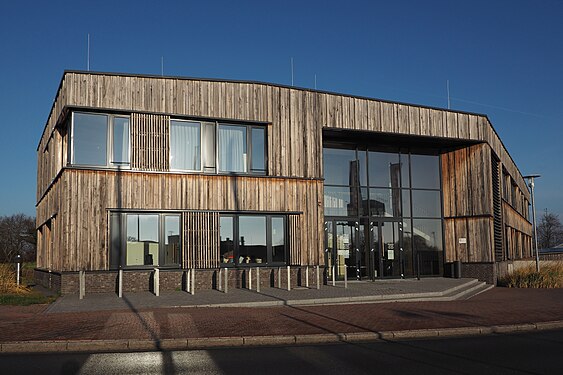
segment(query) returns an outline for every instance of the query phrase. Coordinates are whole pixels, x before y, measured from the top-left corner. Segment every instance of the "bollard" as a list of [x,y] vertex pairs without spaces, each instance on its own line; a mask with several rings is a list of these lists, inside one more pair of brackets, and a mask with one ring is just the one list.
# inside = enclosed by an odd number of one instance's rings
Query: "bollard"
[[336,286],[335,272],[336,268],[334,264],[333,263],[332,270],[332,285],[333,287]]
[[153,291],[156,297],[157,296],[158,298],[159,294],[159,270],[158,268],[154,268],[153,284]]
[[119,269],[118,280],[118,297],[121,298],[122,298],[123,290],[123,270],[121,269]]
[[316,276],[317,286],[317,290],[321,289],[320,288],[320,268],[317,264],[316,269]]
[[306,266],[306,288],[309,288],[309,266]]
[[344,271],[344,286],[346,290],[347,288],[347,267],[345,264]]
[[195,269],[191,269],[190,273],[191,279],[191,283],[190,281],[191,287],[191,294],[194,295],[195,295]]
[[224,289],[224,293],[227,293],[228,291],[228,268],[225,268],[225,278],[224,282],[225,280]]
[[85,272],[84,270],[80,270],[79,273],[79,299],[83,299],[85,295]]
[[291,289],[291,283],[290,270],[290,266],[287,266],[287,290],[290,291]]
[[190,293],[191,289],[191,269],[187,269],[189,270],[185,271],[186,277],[186,282],[185,291],[189,293]]
[[220,291],[222,291],[222,270],[223,269],[219,268],[218,276],[217,289]]
[[278,288],[281,289],[281,267],[278,267]]
[[260,292],[260,269],[258,266],[256,269],[256,290],[259,294]]
[[252,270],[250,267],[248,270],[248,289],[251,290],[252,290]]

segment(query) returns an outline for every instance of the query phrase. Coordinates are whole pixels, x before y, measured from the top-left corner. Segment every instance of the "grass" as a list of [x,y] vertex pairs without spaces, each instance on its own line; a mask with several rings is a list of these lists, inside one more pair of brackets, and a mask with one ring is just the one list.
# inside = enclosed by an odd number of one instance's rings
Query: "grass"
[[540,273],[536,272],[535,266],[531,266],[519,269],[506,276],[499,281],[500,285],[508,287],[521,288],[563,288],[563,262],[558,262],[558,263],[540,266]]
[[50,303],[54,301],[57,297],[49,297],[32,290],[28,287],[23,285],[17,285],[15,272],[12,264],[0,264],[0,305],[16,305],[25,306],[33,304],[39,304]]

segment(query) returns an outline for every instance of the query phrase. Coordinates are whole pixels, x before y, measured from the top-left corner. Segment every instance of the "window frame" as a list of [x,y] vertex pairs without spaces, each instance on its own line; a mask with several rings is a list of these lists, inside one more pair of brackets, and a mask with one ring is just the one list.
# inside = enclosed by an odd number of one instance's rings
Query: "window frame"
[[[203,121],[186,119],[170,118],[169,121],[169,128],[168,130],[170,139],[169,150],[169,171],[174,172],[201,172],[204,170],[203,153],[203,130],[205,122]],[[173,169],[171,166],[172,157],[171,140],[171,129],[173,121],[182,122],[193,123],[197,123],[199,126],[199,163],[200,169]]]
[[[181,173],[198,173],[220,175],[260,175],[264,176],[268,175],[268,128],[266,124],[257,124],[241,122],[240,123],[234,122],[204,119],[198,119],[175,117],[170,117],[169,124],[171,126],[172,121],[179,121],[190,122],[199,124],[200,168],[196,170],[189,170],[168,168],[170,172]],[[220,171],[220,164],[221,158],[219,144],[219,126],[226,126],[241,127],[245,128],[246,156],[245,171]],[[264,169],[254,168],[252,161],[254,146],[252,140],[253,129],[258,129],[263,131],[263,147]],[[214,167],[205,166],[207,158],[205,147],[212,144],[214,149]],[[213,138],[209,139],[209,133],[204,129],[208,126],[213,126]],[[172,156],[171,152],[169,152],[169,161]]]
[[[123,169],[131,169],[131,156],[132,152],[131,141],[131,116],[129,115],[107,113],[105,112],[91,112],[80,110],[73,110],[71,113],[68,132],[70,143],[70,147],[68,147],[68,165],[80,167],[110,168]],[[106,116],[106,122],[106,164],[83,164],[75,162],[75,114]],[[128,145],[127,152],[128,162],[114,162],[114,118],[126,118],[128,126]]]
[[[121,269],[151,269],[155,268],[164,269],[175,269],[182,268],[183,260],[184,235],[182,230],[184,221],[182,213],[178,212],[131,211],[109,211],[109,254],[108,258],[110,270]],[[154,215],[158,216],[158,264],[146,265],[126,265],[127,249],[127,219],[129,215]],[[165,251],[165,218],[168,216],[175,216],[179,218],[179,246],[177,252],[177,256],[178,262],[171,264],[160,264],[161,260],[165,259],[164,253]],[[116,216],[121,230],[121,235],[118,241],[119,245],[117,249],[114,247],[113,234],[114,229],[112,226],[114,215]],[[113,264],[113,259],[118,260],[118,264]],[[113,253],[117,250],[117,254]]]
[[[223,263],[222,256],[219,252],[219,267],[239,268],[240,267],[271,267],[287,265],[290,263],[289,254],[288,215],[280,213],[238,213],[226,212],[224,213],[220,213],[220,217],[232,217],[233,245],[233,263]],[[250,263],[239,263],[240,251],[240,225],[239,221],[240,217],[265,217],[266,221],[266,260],[261,263],[254,262]],[[273,259],[272,226],[272,218],[283,218],[284,252],[284,261],[280,262],[281,261],[274,262]]]

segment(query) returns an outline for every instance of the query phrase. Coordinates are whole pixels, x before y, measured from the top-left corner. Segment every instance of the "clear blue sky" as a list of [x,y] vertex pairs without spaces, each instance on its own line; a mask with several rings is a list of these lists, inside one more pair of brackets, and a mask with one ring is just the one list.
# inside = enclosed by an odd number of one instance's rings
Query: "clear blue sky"
[[487,114],[522,172],[543,174],[536,184],[537,210],[541,213],[545,208],[563,217],[563,126],[563,2],[558,0],[500,1],[278,1],[31,1],[2,1],[0,8],[0,101],[1,116],[0,156],[2,171],[0,183],[0,216],[20,212],[35,215],[36,147],[54,98],[62,74],[65,69],[86,69],[87,33],[91,36],[90,70],[115,72],[160,74],[162,55],[165,75],[171,75],[264,81],[285,84],[291,84],[290,57],[294,58],[295,86],[313,87],[316,73],[318,89],[440,107],[447,107],[446,80],[450,80],[451,108]]

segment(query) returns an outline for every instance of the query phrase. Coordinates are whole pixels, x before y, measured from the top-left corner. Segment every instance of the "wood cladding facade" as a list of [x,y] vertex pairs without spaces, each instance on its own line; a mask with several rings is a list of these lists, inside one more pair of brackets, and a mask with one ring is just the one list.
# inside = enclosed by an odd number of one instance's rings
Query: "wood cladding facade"
[[[523,197],[529,200],[529,193],[517,168],[488,120],[485,116],[260,83],[162,77],[133,76],[85,72],[65,72],[38,148],[37,224],[40,232],[49,228],[49,246],[45,245],[46,235],[38,251],[38,267],[62,271],[85,269],[108,269],[108,218],[110,210],[176,210],[183,214],[183,267],[213,268],[219,266],[218,231],[218,211],[256,211],[288,213],[290,264],[322,264],[324,260],[323,172],[322,168],[323,128],[360,133],[370,132],[455,141],[466,146],[442,154],[443,198],[446,261],[458,259],[467,262],[493,262],[493,220],[491,176],[491,158],[493,153],[518,187]],[[267,176],[240,176],[169,172],[169,123],[171,118],[200,119],[258,124],[267,128]],[[68,165],[67,115],[73,108],[130,114],[131,138],[131,170],[77,168]],[[525,236],[530,234],[529,221],[511,224]],[[459,236],[468,238],[465,248],[458,245]],[[503,209],[504,216],[512,215]]]

